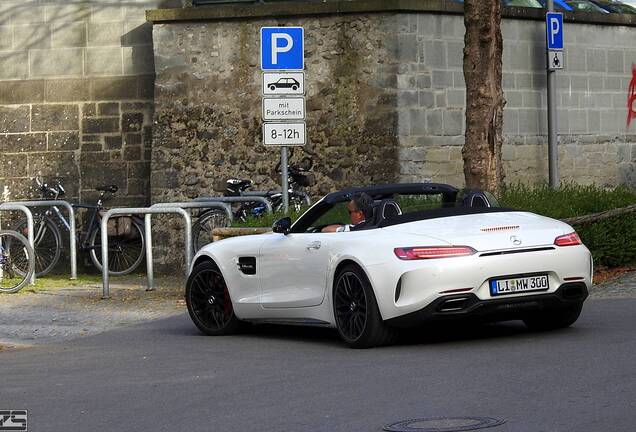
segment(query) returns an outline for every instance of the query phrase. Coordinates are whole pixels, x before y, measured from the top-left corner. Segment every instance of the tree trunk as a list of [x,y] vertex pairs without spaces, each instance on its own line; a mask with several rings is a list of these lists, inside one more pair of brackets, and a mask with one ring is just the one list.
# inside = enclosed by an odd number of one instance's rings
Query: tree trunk
[[501,9],[500,0],[464,0],[464,20],[466,29],[463,67],[466,86],[466,121],[465,144],[462,151],[464,163],[464,174],[467,187],[483,189],[498,195],[503,184],[504,175],[501,158],[503,114],[505,101],[501,85],[502,81],[502,58],[503,44],[500,26],[501,18]]

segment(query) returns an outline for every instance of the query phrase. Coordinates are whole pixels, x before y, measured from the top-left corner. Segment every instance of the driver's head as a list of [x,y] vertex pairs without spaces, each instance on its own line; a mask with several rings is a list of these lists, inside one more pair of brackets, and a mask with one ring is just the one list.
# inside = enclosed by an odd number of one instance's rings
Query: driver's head
[[368,194],[364,193],[356,193],[347,205],[352,224],[357,224],[372,216],[372,208],[373,200]]

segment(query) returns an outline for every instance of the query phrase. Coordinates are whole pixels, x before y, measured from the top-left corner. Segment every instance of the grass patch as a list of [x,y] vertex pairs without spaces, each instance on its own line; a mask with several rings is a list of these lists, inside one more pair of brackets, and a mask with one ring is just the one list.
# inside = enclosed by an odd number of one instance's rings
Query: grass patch
[[102,282],[101,275],[78,275],[78,278],[74,280],[69,279],[69,276],[65,275],[48,275],[40,278],[36,278],[36,282],[35,285],[27,285],[17,293],[33,293],[41,291],[78,287],[82,287],[91,284],[97,284],[101,285]]

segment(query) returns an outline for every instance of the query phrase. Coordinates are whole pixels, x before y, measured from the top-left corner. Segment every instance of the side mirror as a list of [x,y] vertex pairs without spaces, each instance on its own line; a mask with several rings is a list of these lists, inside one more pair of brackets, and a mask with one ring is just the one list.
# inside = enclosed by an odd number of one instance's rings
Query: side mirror
[[291,226],[291,220],[289,217],[285,217],[274,222],[272,229],[274,233],[277,233],[288,234],[290,230]]

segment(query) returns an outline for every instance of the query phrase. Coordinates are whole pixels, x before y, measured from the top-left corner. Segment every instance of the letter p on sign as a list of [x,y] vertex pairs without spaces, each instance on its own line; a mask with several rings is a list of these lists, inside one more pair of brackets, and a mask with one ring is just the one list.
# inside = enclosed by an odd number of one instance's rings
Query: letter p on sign
[[304,70],[304,32],[302,27],[261,27],[261,70]]
[[562,13],[552,12],[546,14],[547,45],[547,50],[563,50],[563,17]]

